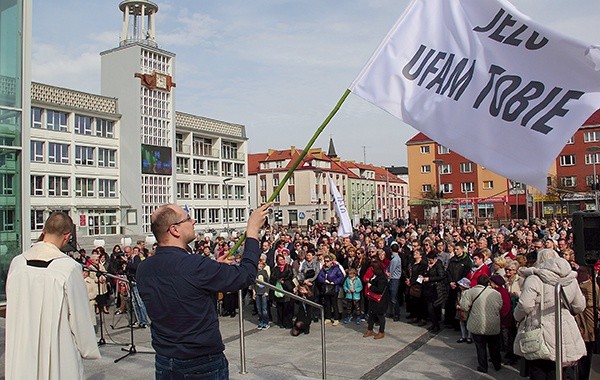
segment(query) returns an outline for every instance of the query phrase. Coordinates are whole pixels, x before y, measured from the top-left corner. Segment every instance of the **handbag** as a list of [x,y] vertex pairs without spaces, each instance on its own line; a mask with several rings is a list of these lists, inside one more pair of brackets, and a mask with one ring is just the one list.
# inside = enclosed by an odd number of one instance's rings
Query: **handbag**
[[540,324],[536,328],[528,329],[527,323],[522,323],[523,327],[519,326],[519,330],[516,338],[519,342],[519,347],[525,360],[539,360],[537,359],[548,360],[550,357],[550,353],[543,336],[543,315],[544,293],[543,287],[542,286],[540,306]]
[[411,285],[409,289],[409,295],[412,297],[416,298],[420,298],[422,295],[422,284],[417,283],[412,285]]
[[324,296],[325,295],[329,295],[327,296],[335,295],[336,293],[336,289],[335,291],[336,285],[334,284],[330,284],[326,283],[325,286]]
[[382,293],[381,294],[375,293],[372,291],[370,286],[368,286],[367,291],[366,289],[365,294],[368,299],[377,303],[381,302],[382,299],[387,289],[387,284],[384,288]]
[[383,296],[383,292],[382,294],[378,294],[373,292],[369,289],[368,289],[365,294],[368,299],[377,303],[379,303],[381,300]]
[[[282,298],[284,297],[284,293],[276,291],[274,291],[274,297],[277,298]],[[278,281],[276,284],[276,288],[279,289],[283,290],[283,286],[282,286],[281,282]]]

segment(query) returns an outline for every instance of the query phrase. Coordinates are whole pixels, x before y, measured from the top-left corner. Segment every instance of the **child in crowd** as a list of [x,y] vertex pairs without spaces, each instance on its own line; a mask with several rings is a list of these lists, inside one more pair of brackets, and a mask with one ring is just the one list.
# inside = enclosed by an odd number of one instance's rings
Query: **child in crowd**
[[343,321],[344,324],[348,324],[352,318],[352,312],[354,312],[356,319],[356,324],[360,326],[361,320],[360,316],[361,314],[360,304],[361,292],[363,288],[361,280],[357,276],[357,270],[351,267],[348,271],[348,276],[343,284],[343,288],[345,293],[345,297],[343,301],[344,307],[345,317]]
[[[259,283],[255,283],[255,298],[259,319],[258,330],[265,330],[269,328],[268,302],[269,294],[267,287]],[[265,268],[265,262],[261,260],[258,264],[257,280],[269,283],[269,275]]]
[[456,283],[459,285],[460,291],[457,298],[456,305],[457,311],[456,315],[460,322],[461,338],[457,340],[457,343],[465,343],[472,344],[472,333],[467,330],[467,325],[468,313],[461,310],[459,305],[461,297],[464,291],[470,288],[470,282],[467,278],[463,278]]

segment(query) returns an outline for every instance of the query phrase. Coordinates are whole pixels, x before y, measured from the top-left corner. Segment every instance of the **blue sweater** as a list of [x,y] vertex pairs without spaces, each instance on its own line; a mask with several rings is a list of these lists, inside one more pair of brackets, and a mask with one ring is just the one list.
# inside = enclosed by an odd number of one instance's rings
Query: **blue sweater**
[[230,265],[219,263],[203,255],[191,255],[182,248],[157,246],[156,255],[143,261],[139,266],[136,277],[139,293],[146,307],[151,321],[152,345],[157,354],[176,359],[190,359],[206,355],[224,352],[224,346],[220,332],[216,304],[218,292],[234,292],[253,283],[256,279],[259,254],[259,244],[256,239],[248,238],[245,243],[244,255],[239,266]]

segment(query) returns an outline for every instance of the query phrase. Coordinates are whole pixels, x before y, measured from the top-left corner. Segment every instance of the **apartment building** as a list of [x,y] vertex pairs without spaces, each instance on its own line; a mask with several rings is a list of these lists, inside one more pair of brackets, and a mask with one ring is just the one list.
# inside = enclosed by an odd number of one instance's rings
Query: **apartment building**
[[411,196],[410,205],[412,218],[419,220],[439,220],[440,208],[441,204],[442,220],[457,220],[461,218],[481,219],[536,218],[569,215],[576,211],[597,209],[596,199],[597,191],[594,191],[594,172],[598,183],[600,173],[594,169],[600,158],[600,114],[596,113],[579,129],[567,143],[549,170],[545,196],[538,190],[496,174],[437,143],[422,133],[418,133],[406,143],[407,147]]

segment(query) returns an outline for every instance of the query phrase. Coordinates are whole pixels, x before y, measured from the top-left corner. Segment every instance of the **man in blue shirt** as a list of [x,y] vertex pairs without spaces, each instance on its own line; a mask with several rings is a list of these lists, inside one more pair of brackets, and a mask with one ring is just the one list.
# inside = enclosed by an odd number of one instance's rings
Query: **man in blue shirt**
[[156,352],[155,362],[156,379],[181,379],[190,375],[201,375],[208,379],[229,379],[228,362],[223,352],[225,348],[220,334],[216,305],[218,292],[234,292],[253,283],[256,279],[259,254],[258,235],[268,213],[269,203],[258,208],[249,216],[243,259],[238,267],[215,261],[203,255],[191,255],[188,244],[195,239],[194,219],[178,205],[168,204],[158,208],[151,217],[151,229],[158,244],[155,255],[143,261],[137,269],[138,288],[151,320],[152,344]]

